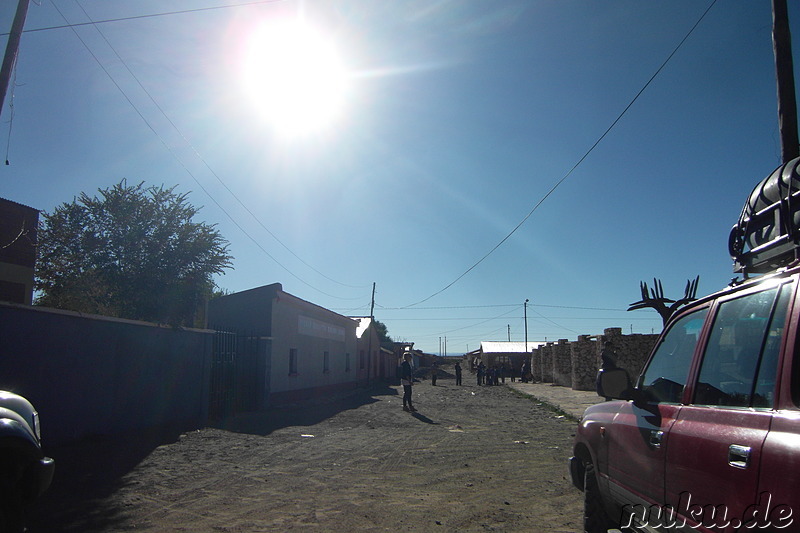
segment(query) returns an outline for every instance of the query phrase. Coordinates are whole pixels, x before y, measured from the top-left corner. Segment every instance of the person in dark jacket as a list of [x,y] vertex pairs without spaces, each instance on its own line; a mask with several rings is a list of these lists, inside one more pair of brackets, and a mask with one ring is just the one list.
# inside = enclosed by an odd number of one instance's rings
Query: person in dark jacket
[[[599,395],[603,396],[600,385],[602,373],[609,370],[613,370],[617,368],[616,362],[617,356],[612,344],[611,341],[605,341],[603,345],[603,349],[601,353],[601,365],[596,377],[596,389]],[[611,401],[612,397],[605,396],[606,401]]]
[[404,354],[404,360],[401,366],[401,383],[403,387],[404,394],[403,395],[403,410],[406,411],[413,412],[418,411],[413,407],[412,398],[413,372],[412,364],[413,356],[409,353]]

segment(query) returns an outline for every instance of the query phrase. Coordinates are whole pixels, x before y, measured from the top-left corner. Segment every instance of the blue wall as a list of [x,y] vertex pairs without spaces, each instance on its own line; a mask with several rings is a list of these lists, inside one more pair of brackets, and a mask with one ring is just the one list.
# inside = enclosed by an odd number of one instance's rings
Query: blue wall
[[175,431],[185,431],[205,426],[208,410],[212,338],[207,330],[186,330],[161,327],[151,324],[21,305],[0,303],[0,389],[13,391],[28,398],[40,414],[45,444],[69,442],[88,436],[119,434],[165,426]]

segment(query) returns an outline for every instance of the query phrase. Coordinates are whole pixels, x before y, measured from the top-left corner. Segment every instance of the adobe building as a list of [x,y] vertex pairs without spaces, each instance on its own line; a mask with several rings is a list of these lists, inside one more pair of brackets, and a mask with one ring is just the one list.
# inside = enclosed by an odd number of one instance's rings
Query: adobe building
[[[363,358],[363,370],[356,331],[359,322],[284,292],[279,282],[210,300],[208,308],[208,323],[210,328],[244,332],[263,341],[257,368],[258,407],[265,408],[272,403],[283,403],[297,401],[354,388],[368,376],[368,357]],[[377,351],[380,347],[376,344],[373,349]]]
[[6,199],[0,198],[0,300],[10,302],[31,305],[33,296],[34,282],[34,270],[36,259],[37,232],[39,211],[30,207]]

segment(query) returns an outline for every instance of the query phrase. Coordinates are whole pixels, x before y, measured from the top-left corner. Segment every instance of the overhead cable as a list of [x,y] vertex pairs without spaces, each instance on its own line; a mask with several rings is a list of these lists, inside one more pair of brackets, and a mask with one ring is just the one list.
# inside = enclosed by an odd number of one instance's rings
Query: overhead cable
[[544,196],[539,200],[522,220],[499,242],[481,258],[446,286],[423,299],[405,307],[413,307],[425,302],[442,293],[451,287],[479,265],[511,237],[531,216],[539,207],[583,162],[610,132],[660,73],[695,30],[718,0],[713,0],[709,6],[697,21],[655,72],[634,97],[604,132],[562,178],[558,180]]

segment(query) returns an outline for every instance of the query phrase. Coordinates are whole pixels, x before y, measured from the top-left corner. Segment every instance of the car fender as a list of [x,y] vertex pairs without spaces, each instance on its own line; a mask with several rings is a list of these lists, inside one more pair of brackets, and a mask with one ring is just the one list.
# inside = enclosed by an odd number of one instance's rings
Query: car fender
[[14,450],[19,452],[26,458],[32,460],[37,460],[41,458],[42,454],[38,440],[32,432],[28,424],[22,420],[17,416],[11,416],[7,413],[0,413],[0,449],[6,451]]
[[607,481],[608,463],[608,448],[605,436],[606,429],[610,428],[620,409],[627,402],[623,401],[611,401],[597,404],[586,409],[580,421],[574,443],[574,454],[586,461],[590,461],[594,464],[600,486],[604,489]]
[[7,391],[0,391],[0,419],[7,418],[17,420],[27,426],[29,431],[40,445],[40,436],[38,433],[38,415],[34,407],[28,400],[21,396]]

